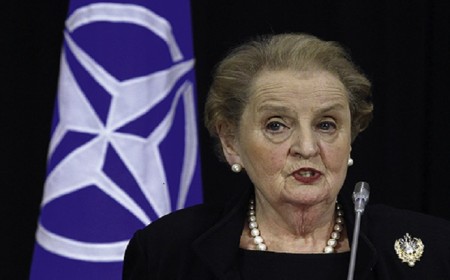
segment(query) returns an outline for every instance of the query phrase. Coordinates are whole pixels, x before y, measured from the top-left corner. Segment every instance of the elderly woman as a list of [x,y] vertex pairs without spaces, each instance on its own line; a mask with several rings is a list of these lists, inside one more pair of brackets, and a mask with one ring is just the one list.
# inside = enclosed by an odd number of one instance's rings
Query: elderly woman
[[[212,135],[217,138],[221,157],[228,162],[233,172],[246,172],[254,186],[232,201],[223,209],[202,205],[182,210],[164,217],[135,234],[127,249],[124,265],[124,279],[347,279],[354,223],[353,204],[339,194],[345,180],[348,166],[352,165],[351,144],[358,134],[367,127],[372,115],[371,84],[351,61],[348,55],[338,44],[302,34],[283,34],[261,38],[238,47],[218,65],[206,104],[205,115],[206,125]],[[369,206],[363,217],[356,262],[355,279],[448,279],[450,275],[450,225],[447,221],[382,206]]]

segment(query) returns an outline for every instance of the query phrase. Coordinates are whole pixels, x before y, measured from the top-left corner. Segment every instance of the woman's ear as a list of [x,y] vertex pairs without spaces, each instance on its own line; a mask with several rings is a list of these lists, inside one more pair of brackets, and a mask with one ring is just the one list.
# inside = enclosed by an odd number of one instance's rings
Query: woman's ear
[[235,132],[235,129],[227,125],[223,124],[219,124],[216,128],[216,130],[220,139],[223,153],[228,163],[231,165],[238,163],[242,166],[241,159],[239,153],[239,148],[238,139]]

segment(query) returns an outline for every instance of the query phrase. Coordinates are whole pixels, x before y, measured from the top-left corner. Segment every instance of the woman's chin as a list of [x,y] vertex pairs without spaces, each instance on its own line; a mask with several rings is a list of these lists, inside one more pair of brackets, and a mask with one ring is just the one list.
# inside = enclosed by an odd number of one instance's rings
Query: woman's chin
[[308,205],[309,206],[317,205],[329,202],[334,202],[336,198],[331,194],[329,190],[323,187],[317,186],[309,186],[304,185],[288,189],[284,194],[284,198],[282,200],[294,205],[304,206]]

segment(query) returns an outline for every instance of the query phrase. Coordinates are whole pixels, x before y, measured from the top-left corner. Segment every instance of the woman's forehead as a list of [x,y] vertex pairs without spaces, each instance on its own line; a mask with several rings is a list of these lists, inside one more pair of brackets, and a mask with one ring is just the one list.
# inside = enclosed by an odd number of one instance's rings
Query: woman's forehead
[[341,81],[332,74],[325,71],[306,71],[298,72],[290,70],[283,70],[281,71],[265,71],[256,77],[254,81],[249,99],[250,103],[254,102],[259,103],[263,106],[267,104],[276,104],[277,102],[316,101],[325,102],[328,100],[336,100],[343,99],[348,103],[347,92]]

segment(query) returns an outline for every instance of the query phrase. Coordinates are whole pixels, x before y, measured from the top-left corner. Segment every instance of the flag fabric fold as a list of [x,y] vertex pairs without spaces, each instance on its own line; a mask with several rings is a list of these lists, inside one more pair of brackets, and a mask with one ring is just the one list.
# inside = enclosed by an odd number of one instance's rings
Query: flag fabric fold
[[122,260],[127,243],[134,232],[169,212],[201,202],[201,185],[197,125],[193,48],[189,0],[105,2],[91,1],[71,1],[65,26],[60,68],[59,84],[48,157],[47,175],[36,236],[30,279],[121,279]]

